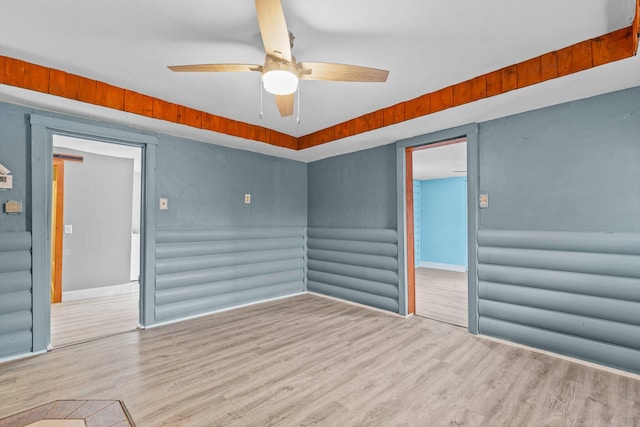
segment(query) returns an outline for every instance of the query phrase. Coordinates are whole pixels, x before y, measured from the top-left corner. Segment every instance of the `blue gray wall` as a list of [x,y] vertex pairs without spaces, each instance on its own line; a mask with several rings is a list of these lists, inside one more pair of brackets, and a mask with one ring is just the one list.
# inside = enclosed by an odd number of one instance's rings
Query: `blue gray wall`
[[[169,209],[157,212],[156,282],[155,321],[162,322],[272,298],[304,292],[305,244],[305,229],[307,218],[307,169],[304,163],[161,135],[157,151],[157,195],[169,199]],[[245,204],[244,196],[251,193],[251,204]]]
[[[157,212],[157,229],[202,228],[250,226],[286,226],[305,227],[307,219],[307,167],[304,163],[167,136],[160,134],[157,155],[157,197],[169,197],[169,210]],[[244,193],[251,193],[251,204],[244,204]]]
[[478,244],[479,332],[486,334],[640,373],[640,87],[486,122],[480,125],[480,192],[489,195],[489,208],[480,210]]
[[0,103],[0,162],[9,169],[13,177],[13,190],[0,190],[0,358],[30,352],[32,347],[32,321],[31,310],[32,306],[31,289],[31,237],[27,230],[27,214],[4,214],[4,203],[8,200],[22,201],[25,211],[29,209],[27,197],[27,174],[28,154],[26,141],[28,128],[23,109]]
[[396,312],[399,308],[398,271],[395,146],[389,145],[381,147],[343,155],[310,163],[308,167],[308,290]]
[[[485,334],[634,372],[640,372],[640,188],[640,87],[529,112],[479,124],[479,192],[489,194],[489,208],[480,210],[478,237],[478,278],[470,277],[471,290],[479,299],[479,333]],[[367,257],[368,267],[379,271],[361,270],[353,255],[363,255],[367,245],[361,240],[369,227],[397,229],[391,210],[396,207],[396,190],[387,185],[395,181],[392,162],[396,155],[387,146],[327,159],[309,164],[309,290],[393,310],[384,306],[389,264]],[[351,229],[364,229],[354,245]]]
[[479,221],[481,228],[518,230],[640,232],[640,168],[640,87],[503,118],[480,124],[480,192],[489,194],[489,208],[481,210]]
[[[490,335],[640,373],[640,168],[640,117],[639,110],[640,88],[626,90],[479,124],[479,192],[489,194],[489,208],[480,210],[478,238],[478,286],[471,289],[479,295],[479,332]],[[304,279],[297,275],[304,267],[304,226],[308,224],[307,289],[397,312],[398,290],[396,150],[390,145],[318,161],[308,165],[162,136],[157,151],[157,195],[169,198],[169,211],[157,212],[158,281],[162,283],[157,319],[168,320],[253,300],[288,294],[304,289]],[[0,200],[24,200],[28,214],[11,218],[1,214],[0,231],[8,233],[29,231],[27,122],[25,109],[0,104],[0,161],[13,170],[16,187],[12,192],[0,192]],[[18,345],[0,348],[0,356],[22,351],[25,322],[18,314],[3,339]],[[0,264],[10,259],[6,254],[25,251],[19,237],[0,253]],[[0,284],[0,292],[31,292],[23,286],[24,277],[12,285]],[[251,274],[240,277],[233,274],[245,271],[255,271],[260,285],[252,289]],[[283,267],[279,272],[260,270],[273,262]],[[250,191],[254,203],[244,206],[243,195]],[[282,259],[267,260],[275,250]],[[17,341],[5,336],[18,333]]]
[[345,227],[395,229],[397,225],[396,194],[396,179],[395,148],[391,145],[380,147],[334,157],[314,162],[308,164],[308,227]]
[[22,201],[24,207],[28,209],[27,200],[27,168],[29,156],[27,148],[28,127],[24,109],[18,107],[0,103],[0,163],[9,169],[13,178],[13,190],[0,190],[0,203],[2,207],[0,215],[0,232],[22,232],[26,230],[27,214],[9,215],[4,213],[4,203],[8,200]]
[[446,264],[442,267],[450,266],[466,270],[468,262],[467,257],[468,249],[467,240],[467,177],[446,178],[420,181],[420,214],[417,218],[420,224],[420,233],[418,234],[420,242],[420,262],[427,263]]
[[[155,200],[153,228],[147,231],[156,235],[156,275],[152,275],[153,291],[146,303],[152,312],[148,325],[304,291],[307,208],[307,166],[303,163],[166,136],[159,134],[155,165],[157,195],[169,198],[169,211],[159,211]],[[0,242],[5,242],[0,251],[0,295],[5,303],[0,308],[0,358],[32,351],[32,319],[23,317],[31,312],[33,298],[30,265],[25,265],[23,255],[29,253],[31,224],[30,189],[31,141],[29,116],[33,113],[77,123],[93,125],[109,130],[137,131],[116,125],[101,123],[0,103],[0,162],[9,168],[14,176],[14,190],[0,192],[0,203],[10,199],[24,202],[25,213],[18,215],[0,214]],[[33,327],[38,328],[40,337],[48,335],[45,316]],[[252,193],[252,204],[244,204],[244,193]]]

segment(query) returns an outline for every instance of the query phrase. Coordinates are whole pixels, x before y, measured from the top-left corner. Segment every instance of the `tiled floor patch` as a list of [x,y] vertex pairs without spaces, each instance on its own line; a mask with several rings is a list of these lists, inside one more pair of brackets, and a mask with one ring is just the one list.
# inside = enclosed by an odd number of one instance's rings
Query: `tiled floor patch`
[[52,402],[11,416],[0,420],[0,427],[136,427],[130,417],[123,402],[115,400],[62,400]]

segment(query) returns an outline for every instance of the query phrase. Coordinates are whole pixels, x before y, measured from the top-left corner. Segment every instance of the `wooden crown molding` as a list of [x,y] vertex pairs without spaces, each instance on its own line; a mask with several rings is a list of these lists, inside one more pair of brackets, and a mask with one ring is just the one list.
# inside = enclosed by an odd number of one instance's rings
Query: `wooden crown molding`
[[482,99],[502,94],[514,90],[630,57],[636,53],[638,40],[637,36],[638,15],[636,15],[635,27],[628,27],[551,52],[441,89],[346,121],[298,138],[298,150],[308,148],[346,137],[402,122]]
[[139,115],[265,143],[294,150],[301,150],[384,127],[525,87],[630,57],[637,53],[640,28],[640,0],[637,1],[635,18],[631,26],[554,51],[441,89],[394,105],[371,112],[298,138],[270,129],[197,110],[106,83],[5,56],[0,56],[0,83],[62,97]]

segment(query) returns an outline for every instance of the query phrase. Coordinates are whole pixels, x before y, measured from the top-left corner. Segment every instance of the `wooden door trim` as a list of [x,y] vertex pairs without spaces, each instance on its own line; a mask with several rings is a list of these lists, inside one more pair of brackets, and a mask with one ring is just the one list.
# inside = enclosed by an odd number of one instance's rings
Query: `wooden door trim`
[[412,163],[414,147],[409,147],[405,148],[406,178],[405,182],[406,188],[406,211],[407,247],[406,265],[407,271],[407,314],[415,314],[415,254],[414,217],[413,182],[413,165]]
[[53,256],[55,268],[53,272],[53,278],[54,290],[52,298],[52,303],[57,303],[62,301],[62,265],[64,216],[64,160],[53,158],[53,165],[57,173],[56,180],[57,192],[56,190],[55,210],[56,224],[55,231],[55,243]]
[[405,148],[405,165],[406,173],[405,177],[406,211],[406,243],[407,247],[406,258],[407,290],[407,314],[415,314],[416,295],[415,278],[415,256],[414,213],[413,182],[413,152],[465,142],[469,139],[465,136],[427,144],[414,146],[409,146]]
[[455,144],[468,141],[466,137],[460,137],[462,138],[457,138],[449,140],[433,143],[422,145],[411,147],[406,147],[411,149],[412,152],[417,151],[439,147]]

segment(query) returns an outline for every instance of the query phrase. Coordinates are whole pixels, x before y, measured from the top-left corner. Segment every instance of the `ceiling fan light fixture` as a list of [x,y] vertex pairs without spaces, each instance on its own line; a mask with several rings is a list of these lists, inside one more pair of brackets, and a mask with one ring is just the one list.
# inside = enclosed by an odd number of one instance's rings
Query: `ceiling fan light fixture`
[[276,69],[268,71],[263,74],[262,79],[265,90],[274,95],[288,95],[293,93],[297,90],[299,78],[293,73],[285,70]]

